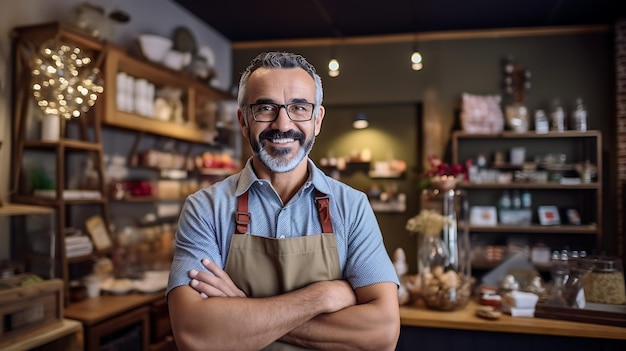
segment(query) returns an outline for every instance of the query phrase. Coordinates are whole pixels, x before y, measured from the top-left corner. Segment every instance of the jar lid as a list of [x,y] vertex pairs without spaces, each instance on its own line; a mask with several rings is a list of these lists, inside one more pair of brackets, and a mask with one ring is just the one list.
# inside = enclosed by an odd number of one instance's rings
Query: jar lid
[[603,256],[589,257],[593,262],[594,266],[593,271],[597,272],[601,272],[605,273],[610,272],[617,270],[622,271],[621,263],[621,259],[617,257]]

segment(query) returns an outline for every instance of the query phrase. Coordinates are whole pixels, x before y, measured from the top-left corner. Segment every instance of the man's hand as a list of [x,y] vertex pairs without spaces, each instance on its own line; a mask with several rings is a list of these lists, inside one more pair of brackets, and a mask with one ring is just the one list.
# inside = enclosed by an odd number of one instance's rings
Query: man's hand
[[211,260],[203,259],[202,263],[212,274],[195,270],[192,270],[188,273],[191,280],[190,286],[200,293],[201,296],[205,298],[210,297],[246,297],[245,293],[235,285],[227,273]]

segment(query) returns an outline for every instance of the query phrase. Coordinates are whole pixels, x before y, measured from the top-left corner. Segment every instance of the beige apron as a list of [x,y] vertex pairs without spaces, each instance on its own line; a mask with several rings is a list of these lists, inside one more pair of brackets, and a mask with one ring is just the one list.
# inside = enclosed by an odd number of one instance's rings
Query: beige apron
[[[341,274],[336,241],[333,231],[330,214],[328,197],[316,190],[315,200],[317,204],[323,233],[319,234],[289,238],[278,239],[246,234],[251,217],[248,211],[248,191],[238,198],[238,209],[236,215],[237,232],[232,237],[226,263],[225,270],[237,286],[245,292],[248,297],[266,297],[280,294],[304,287],[316,281],[341,279]],[[275,342],[263,350],[303,350],[302,348],[279,342]]]

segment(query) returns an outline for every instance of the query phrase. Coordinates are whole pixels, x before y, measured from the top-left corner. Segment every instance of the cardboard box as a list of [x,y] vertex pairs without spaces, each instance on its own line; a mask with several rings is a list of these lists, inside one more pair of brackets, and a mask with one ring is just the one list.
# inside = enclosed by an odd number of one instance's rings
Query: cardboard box
[[19,285],[28,275],[27,274],[0,280],[0,347],[19,339],[20,335],[43,327],[62,322],[63,314],[63,281],[59,279],[50,279],[24,286]]

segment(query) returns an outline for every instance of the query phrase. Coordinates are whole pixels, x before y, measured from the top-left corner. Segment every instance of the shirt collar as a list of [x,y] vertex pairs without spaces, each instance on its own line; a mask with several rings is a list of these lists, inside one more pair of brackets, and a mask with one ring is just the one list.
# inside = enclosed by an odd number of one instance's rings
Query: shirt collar
[[[324,194],[329,195],[330,189],[327,177],[324,172],[317,167],[310,158],[307,158],[307,162],[309,171],[309,178],[302,188],[307,188],[312,186]],[[255,183],[260,184],[268,181],[257,178],[252,166],[252,157],[247,160],[247,161],[243,169],[241,170],[239,179],[235,193],[235,196],[239,196],[245,192]]]

